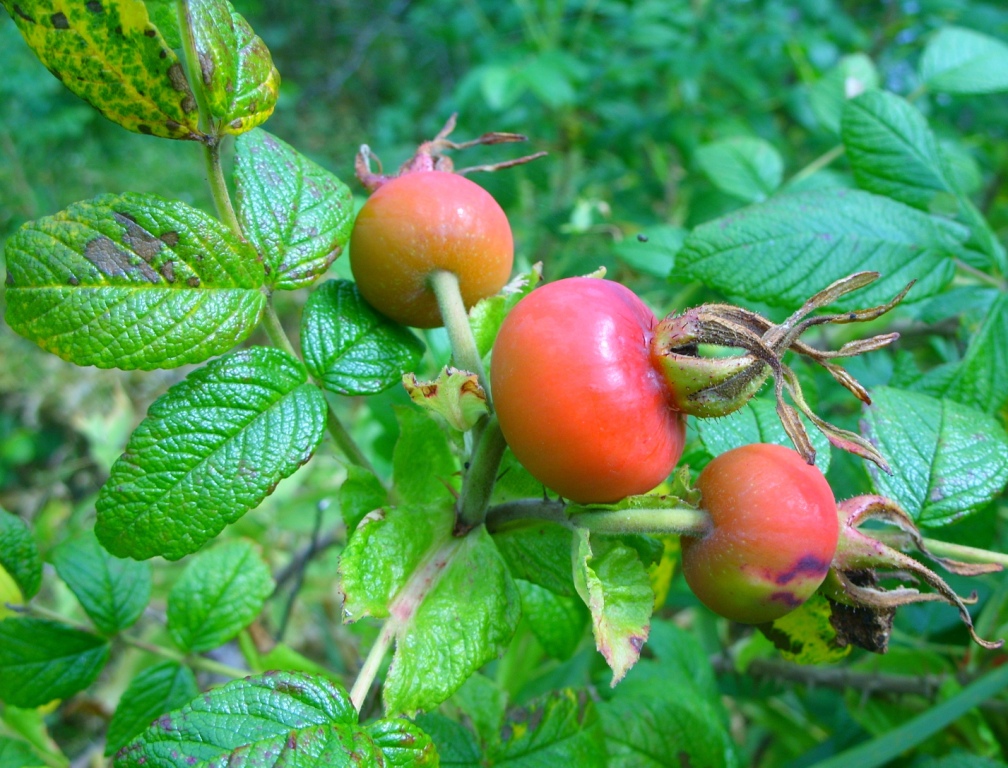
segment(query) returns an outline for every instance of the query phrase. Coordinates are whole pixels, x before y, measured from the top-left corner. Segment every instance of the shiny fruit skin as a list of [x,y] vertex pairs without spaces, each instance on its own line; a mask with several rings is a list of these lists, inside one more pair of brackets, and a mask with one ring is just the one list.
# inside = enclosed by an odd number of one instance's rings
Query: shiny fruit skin
[[434,270],[446,270],[458,276],[463,300],[467,308],[483,298],[496,294],[509,278],[513,261],[513,238],[508,220],[500,206],[486,190],[463,176],[444,171],[416,171],[393,178],[383,183],[364,204],[355,221],[350,240],[350,264],[357,286],[366,300],[383,314],[404,325],[426,328],[442,325],[435,295],[428,285],[428,278]]
[[494,345],[491,361],[491,388],[501,429],[513,453],[535,478],[565,498],[579,503],[610,502],[651,490],[667,478],[681,455],[685,438],[685,418],[667,406],[668,389],[650,360],[650,342],[657,319],[630,289],[611,281],[589,278],[570,278],[543,285],[524,297],[506,317]]
[[696,484],[702,495],[701,506],[709,512],[713,523],[713,532],[702,538],[682,536],[682,568],[687,582],[699,599],[713,611],[737,622],[755,624],[771,621],[793,610],[812,595],[825,578],[837,546],[839,530],[835,499],[829,484],[817,468],[806,463],[797,452],[778,444],[752,444],[728,451],[712,460],[701,472]]

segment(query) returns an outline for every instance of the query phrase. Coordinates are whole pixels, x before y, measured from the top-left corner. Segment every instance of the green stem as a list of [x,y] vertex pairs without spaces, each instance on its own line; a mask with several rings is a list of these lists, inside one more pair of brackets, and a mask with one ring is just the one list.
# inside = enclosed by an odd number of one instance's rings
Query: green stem
[[299,358],[290,340],[285,331],[273,305],[269,300],[262,318],[262,324],[264,329],[272,344],[296,359],[300,359]]
[[486,393],[488,407],[492,408],[490,392],[482,362],[469,322],[468,315],[460,292],[458,278],[454,273],[443,270],[436,270],[428,278],[431,288],[435,293],[444,325],[448,334],[455,363],[458,367],[477,374],[479,382]]
[[328,406],[327,419],[327,429],[343,456],[352,464],[366,470],[377,477],[379,476],[373,465],[354,440],[335,412],[335,397],[332,393],[324,391]]
[[705,511],[685,504],[668,508],[647,508],[610,511],[597,511],[576,505],[566,506],[560,501],[527,499],[495,506],[487,512],[487,528],[492,532],[500,530],[512,524],[528,521],[543,520],[572,528],[583,528],[593,533],[605,535],[619,535],[633,533],[687,535],[701,537],[710,533],[712,525],[709,514]]
[[1003,292],[1008,292],[1008,282],[1004,279],[987,273],[969,264],[958,258],[952,259],[957,269],[969,275],[979,281],[993,286]]
[[487,510],[499,467],[506,447],[506,443],[495,416],[491,416],[481,430],[473,453],[470,467],[465,477],[460,498],[456,531],[457,535],[466,533],[484,522]]
[[389,618],[384,624],[380,633],[364,662],[350,691],[350,699],[358,714],[380,668],[381,664],[395,637],[397,624],[393,618]]
[[794,174],[788,182],[791,186],[811,176],[820,170],[828,166],[835,160],[845,153],[844,145],[840,144],[835,146],[812,161]]
[[[1008,569],[1008,554],[927,538],[923,539],[928,552],[939,557],[944,557],[966,563],[985,564],[998,564]],[[872,537],[899,550],[908,540],[903,532],[893,531],[872,530]]]
[[203,144],[204,160],[211,193],[219,217],[238,237],[243,237],[241,229],[232,204],[221,165],[220,152],[220,137],[218,127],[212,116],[205,93],[200,62],[196,46],[191,14],[187,0],[175,0],[180,24],[186,68],[189,84],[197,103],[199,112],[199,128],[204,137]]

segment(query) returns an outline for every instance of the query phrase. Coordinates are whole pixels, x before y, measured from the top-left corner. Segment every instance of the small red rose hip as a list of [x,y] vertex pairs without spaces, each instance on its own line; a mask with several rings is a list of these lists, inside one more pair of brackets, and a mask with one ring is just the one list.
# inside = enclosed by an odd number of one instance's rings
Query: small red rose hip
[[428,280],[436,269],[450,272],[457,276],[464,304],[469,308],[481,299],[496,294],[509,279],[513,261],[513,241],[510,225],[501,207],[486,190],[463,176],[445,171],[428,170],[411,172],[383,181],[358,213],[350,239],[350,264],[357,286],[366,300],[383,314],[404,325],[423,328],[443,325],[437,302]]
[[681,537],[683,572],[689,587],[706,606],[720,615],[742,623],[756,624],[775,620],[802,604],[817,590],[827,574],[837,547],[839,528],[836,503],[830,486],[817,468],[806,463],[796,451],[774,444],[751,444],[727,452],[712,460],[698,476],[697,487],[702,494],[701,506],[709,512],[714,527],[705,537]]

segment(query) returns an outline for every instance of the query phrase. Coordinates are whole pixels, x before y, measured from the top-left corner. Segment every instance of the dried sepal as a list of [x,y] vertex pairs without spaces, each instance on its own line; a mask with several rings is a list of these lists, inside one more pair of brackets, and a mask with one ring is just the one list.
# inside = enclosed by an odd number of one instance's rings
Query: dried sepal
[[[889,473],[888,465],[876,449],[860,435],[837,428],[815,415],[806,402],[797,377],[781,360],[789,350],[813,360],[860,400],[870,405],[868,391],[849,373],[832,360],[881,349],[899,338],[897,333],[887,333],[845,343],[839,350],[818,350],[799,339],[811,327],[874,320],[891,310],[905,297],[913,282],[889,301],[873,307],[834,314],[812,315],[846,295],[878,280],[878,272],[859,272],[838,280],[810,298],[784,322],[777,325],[755,312],[729,304],[707,304],[664,319],[657,327],[652,343],[652,357],[672,389],[673,406],[685,413],[700,417],[725,416],[741,407],[758,392],[768,378],[774,378],[778,414],[790,439],[809,464],[815,461],[815,452],[798,413],[805,415],[836,446],[872,461]],[[723,357],[700,357],[697,350],[700,343],[741,350],[745,353]],[[786,402],[785,391],[793,404]]]
[[[983,647],[990,649],[1002,647],[1003,641],[986,641],[977,635],[966,605],[976,600],[976,594],[962,598],[935,572],[917,560],[861,530],[858,526],[869,520],[890,524],[899,528],[906,537],[906,541],[951,571],[965,575],[976,575],[1001,569],[997,564],[969,564],[933,557],[927,552],[922,536],[910,516],[893,500],[878,495],[864,495],[840,502],[838,509],[840,524],[840,539],[829,575],[823,586],[824,593],[834,601],[876,612],[889,612],[903,605],[920,602],[940,601],[956,607],[973,640]],[[923,592],[915,587],[903,586],[887,589],[877,586],[882,573],[888,577],[908,581],[912,580],[928,585],[933,591]],[[865,572],[873,575],[871,579],[864,579]]]

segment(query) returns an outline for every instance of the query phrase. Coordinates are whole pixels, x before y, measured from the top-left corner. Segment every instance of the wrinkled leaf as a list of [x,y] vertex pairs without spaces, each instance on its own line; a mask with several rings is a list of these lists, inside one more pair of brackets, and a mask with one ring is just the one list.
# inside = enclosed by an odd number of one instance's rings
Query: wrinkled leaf
[[573,556],[574,580],[578,593],[591,612],[593,631],[598,651],[603,655],[613,672],[612,685],[616,685],[639,658],[642,647],[648,636],[654,599],[648,575],[635,550],[616,540],[601,538],[590,541],[588,531],[580,528],[574,537]]
[[309,298],[302,316],[301,340],[306,363],[313,376],[332,392],[345,395],[375,394],[401,381],[403,372],[417,366],[425,347],[410,331],[379,314],[364,301],[354,283],[340,280],[327,282],[316,289]]
[[3,5],[11,15],[25,39],[42,62],[66,87],[89,103],[106,117],[131,131],[174,139],[199,139],[197,105],[181,63],[169,44],[150,20],[142,0],[93,0],[89,2],[55,2],[48,0],[3,0]]
[[920,60],[920,77],[929,88],[938,92],[971,94],[999,92],[1008,90],[1008,45],[998,39],[973,30],[951,26],[941,28],[929,42]]
[[226,133],[238,134],[260,125],[272,114],[278,95],[280,78],[265,44],[253,31],[248,23],[227,0],[189,0],[186,4],[191,20],[193,37],[208,107],[213,118],[221,123],[220,129]]
[[268,285],[288,290],[309,285],[321,276],[341,253],[348,242],[353,220],[352,198],[349,188],[331,173],[299,153],[294,148],[263,130],[254,130],[240,136],[236,142],[235,159],[236,207],[242,230],[259,251],[269,268]]
[[570,530],[558,524],[540,520],[529,520],[513,524],[493,532],[493,538],[512,574],[517,578],[526,580],[560,595],[571,597],[577,594],[572,579],[569,559],[571,548],[572,534]]
[[10,618],[0,621],[0,701],[17,707],[34,708],[56,699],[65,699],[89,686],[98,677],[108,658],[110,647],[104,638],[69,627],[61,623],[32,618]]
[[307,381],[306,373],[299,363],[278,349],[253,347],[222,357],[195,371],[152,404],[145,419],[134,432],[122,457],[117,461],[96,502],[98,516],[95,531],[102,544],[115,555],[143,559],[156,555],[175,560],[196,550],[232,522],[257,505],[272,491],[276,484],[308,460],[324,436],[327,407],[321,392]]
[[528,622],[533,633],[548,655],[554,659],[566,660],[572,655],[583,638],[589,617],[580,598],[563,596],[529,581],[515,580],[521,597],[522,615]]
[[470,323],[480,355],[488,355],[502,323],[508,312],[542,280],[542,263],[536,263],[529,272],[518,275],[496,295],[480,300],[469,312]]
[[112,557],[101,546],[91,531],[64,542],[53,551],[53,562],[59,575],[71,589],[95,625],[103,634],[112,635],[132,625],[140,616],[150,600],[152,588],[150,564]]
[[425,409],[442,417],[453,428],[461,432],[465,432],[472,428],[488,411],[486,393],[480,385],[476,374],[463,371],[450,367],[445,367],[434,381],[420,382],[414,374],[405,374],[402,378],[403,384],[413,402]]
[[782,657],[799,664],[822,664],[835,663],[849,655],[853,647],[850,643],[840,646],[837,642],[837,632],[830,622],[831,609],[826,597],[815,594],[797,608],[768,624],[759,627],[781,652]]
[[18,517],[0,508],[0,565],[13,579],[25,599],[31,599],[38,591],[41,584],[42,570],[41,558],[30,528]]
[[186,652],[203,652],[220,646],[235,636],[258,616],[275,586],[270,569],[255,547],[245,539],[227,542],[198,554],[191,559],[168,595],[167,613],[168,629],[175,643]]
[[124,746],[146,729],[157,717],[170,710],[180,707],[198,694],[199,690],[195,677],[189,668],[172,661],[167,661],[145,669],[136,675],[122,695],[107,730],[105,755],[109,756]]
[[441,427],[425,413],[413,408],[395,406],[394,409],[401,433],[393,451],[393,472],[394,486],[403,502],[415,504],[428,504],[453,497],[450,490],[458,487],[458,463],[452,451],[447,437]]
[[150,195],[106,195],[75,204],[58,214],[24,224],[7,243],[7,324],[48,351],[77,364],[148,370],[199,362],[229,350],[253,331],[265,306],[264,271],[253,249],[211,216],[185,204]]
[[1000,424],[988,415],[950,400],[941,400],[920,394],[883,387],[873,390],[873,405],[866,410],[866,433],[889,461],[893,471],[892,477],[870,469],[876,492],[896,500],[919,525],[940,526],[981,509],[1003,491],[1008,480],[1008,435]]
[[563,689],[532,702],[528,706],[510,710],[503,727],[506,736],[501,742],[497,763],[515,768],[533,768],[560,765],[593,768],[607,768],[608,764],[601,724],[596,707],[584,692],[578,693],[569,689]]
[[347,478],[340,487],[339,494],[340,510],[349,536],[351,535],[365,515],[388,504],[388,492],[377,477],[367,470],[352,465],[347,467]]
[[431,709],[449,697],[477,669],[500,654],[512,636],[520,611],[518,591],[485,528],[478,528],[462,538],[453,537],[454,513],[450,505],[442,508],[393,509],[364,518],[341,557],[340,570],[345,619],[352,621],[364,616],[390,617],[383,631],[395,633],[396,648],[383,692],[387,711],[406,714]]
[[796,310],[806,299],[833,282],[858,271],[873,270],[883,274],[876,282],[837,301],[838,307],[868,307],[888,301],[912,279],[918,280],[910,296],[914,301],[938,293],[952,277],[954,267],[951,258],[967,234],[964,229],[891,200],[858,190],[824,190],[775,197],[694,228],[677,258],[677,277],[697,280],[730,295]]

